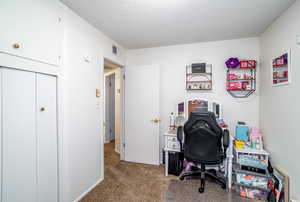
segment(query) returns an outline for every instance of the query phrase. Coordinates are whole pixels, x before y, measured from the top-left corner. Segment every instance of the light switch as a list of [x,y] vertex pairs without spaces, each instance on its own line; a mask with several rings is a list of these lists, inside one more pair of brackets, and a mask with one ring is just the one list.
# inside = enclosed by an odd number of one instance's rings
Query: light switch
[[96,97],[100,97],[101,96],[100,89],[96,89]]

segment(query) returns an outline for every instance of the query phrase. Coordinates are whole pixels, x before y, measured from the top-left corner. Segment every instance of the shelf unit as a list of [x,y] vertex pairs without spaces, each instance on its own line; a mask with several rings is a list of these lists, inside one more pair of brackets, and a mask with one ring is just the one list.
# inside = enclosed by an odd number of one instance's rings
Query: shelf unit
[[[235,160],[232,169],[233,167],[233,182],[235,189],[238,193],[238,194],[242,194],[240,189],[244,189],[257,190],[261,193],[260,197],[256,196],[255,199],[265,201],[264,197],[261,198],[261,196],[267,196],[270,191],[268,184],[272,177],[271,176],[267,169],[265,174],[260,173],[241,169],[241,165],[237,160],[238,153],[247,153],[253,155],[260,155],[267,156],[270,154],[269,153],[263,150],[247,149],[239,149],[234,147]],[[251,176],[251,177],[248,182],[248,184],[239,180],[238,179],[238,175],[242,175]],[[253,181],[258,181],[252,178],[260,179],[264,178],[266,183],[267,184],[263,185],[262,182],[259,184],[255,184],[251,183],[251,179]],[[248,196],[242,195],[244,196],[242,197],[250,197]],[[267,187],[262,187],[265,186]]]
[[[243,68],[237,67],[239,68],[228,68],[227,71],[227,82],[226,87],[229,94],[236,98],[244,98],[248,97],[256,91],[256,67]],[[237,75],[237,78],[232,78],[232,75]],[[237,86],[233,88],[231,86],[233,85],[237,85]]]
[[186,90],[212,90],[212,66],[213,65],[205,64],[205,71],[207,72],[197,73],[193,73],[192,70],[192,65],[187,65],[186,68]]

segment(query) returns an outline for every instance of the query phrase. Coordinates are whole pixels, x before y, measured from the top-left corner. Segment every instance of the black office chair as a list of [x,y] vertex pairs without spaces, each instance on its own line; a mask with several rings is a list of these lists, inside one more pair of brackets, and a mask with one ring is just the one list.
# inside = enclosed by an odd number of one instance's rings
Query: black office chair
[[[186,160],[192,162],[196,165],[202,168],[194,167],[191,172],[184,173],[180,176],[180,180],[184,180],[186,177],[193,176],[201,176],[201,182],[199,190],[200,194],[204,192],[205,184],[205,178],[209,177],[220,184],[224,190],[226,187],[226,180],[222,177],[217,176],[217,172],[214,170],[206,170],[206,165],[220,165],[226,157],[226,151],[229,145],[229,130],[222,130],[219,126],[216,120],[214,113],[210,112],[192,112],[188,120],[184,126],[184,135],[183,132],[183,127],[179,127],[177,131],[177,138],[180,143],[181,151],[184,155],[183,155]],[[181,160],[183,161],[183,157]]]

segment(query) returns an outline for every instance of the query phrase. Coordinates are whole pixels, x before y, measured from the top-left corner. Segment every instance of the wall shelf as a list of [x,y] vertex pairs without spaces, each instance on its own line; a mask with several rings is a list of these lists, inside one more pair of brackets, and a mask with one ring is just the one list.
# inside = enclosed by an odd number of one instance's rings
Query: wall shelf
[[207,64],[203,63],[200,63],[196,64],[186,65],[186,90],[191,90],[195,91],[196,90],[212,90],[212,65]]
[[256,91],[256,64],[255,67],[251,67],[241,68],[240,67],[236,68],[228,68],[227,71],[227,81],[226,88],[229,94],[234,97],[237,98],[244,98],[248,97]]

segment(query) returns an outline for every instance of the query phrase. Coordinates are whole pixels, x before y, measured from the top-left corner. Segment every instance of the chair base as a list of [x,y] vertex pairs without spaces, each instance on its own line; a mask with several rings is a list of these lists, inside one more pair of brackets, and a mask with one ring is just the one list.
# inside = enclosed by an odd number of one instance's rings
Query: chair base
[[222,188],[225,189],[227,188],[225,179],[221,177],[218,177],[216,171],[214,170],[207,170],[205,169],[205,165],[201,165],[201,169],[195,171],[187,172],[189,173],[184,173],[178,178],[181,180],[183,180],[187,177],[198,176],[200,176],[201,180],[200,181],[200,185],[199,190],[198,188],[199,193],[203,193],[205,189],[205,181],[207,177],[211,178],[212,179],[220,185],[221,185]]

